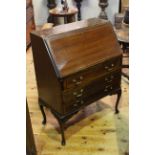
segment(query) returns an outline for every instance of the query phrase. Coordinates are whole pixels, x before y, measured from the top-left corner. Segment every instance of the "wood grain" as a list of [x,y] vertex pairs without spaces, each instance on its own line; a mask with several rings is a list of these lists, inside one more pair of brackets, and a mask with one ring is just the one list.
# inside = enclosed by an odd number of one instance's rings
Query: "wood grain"
[[[67,32],[65,29],[65,25],[62,27],[53,27],[51,32],[47,34],[46,31],[42,30],[39,32],[35,31],[31,33],[31,38],[33,53],[34,62],[39,96],[40,104],[49,108],[56,114],[59,120],[61,114],[63,118],[65,118],[61,120],[63,123],[66,118],[70,117],[82,107],[82,106],[90,104],[96,100],[108,95],[114,94],[118,94],[120,91],[121,67],[122,59],[122,53],[115,34],[111,23],[107,21],[96,18],[92,18],[84,21],[76,22],[73,24],[68,24]],[[88,93],[86,97],[84,97],[81,95],[76,96],[76,101],[71,102],[73,103],[66,102],[66,98],[63,96],[63,92],[67,89],[79,87],[79,88],[87,91],[82,93],[88,92],[93,86],[96,88],[92,93]],[[120,72],[116,78],[119,80],[112,79],[110,85],[108,81],[103,85],[104,80],[109,74],[113,74],[116,70]],[[67,98],[72,97],[72,91],[71,91]],[[67,108],[67,104],[73,107],[73,110],[71,107]],[[44,116],[43,108],[41,108]],[[63,86],[67,83],[66,87]],[[116,110],[118,113],[117,105]],[[81,28],[77,28],[78,25]],[[61,30],[63,27],[64,31]]]
[[27,96],[29,107],[30,115],[32,122],[32,126],[38,155],[99,155],[128,155],[128,144],[129,146],[128,139],[128,85],[125,81],[125,79],[122,79],[122,94],[120,106],[120,114],[114,116],[114,107],[113,103],[115,102],[116,96],[108,97],[102,99],[96,102],[82,110],[78,113],[70,120],[67,123],[66,129],[65,133],[67,141],[67,145],[63,148],[60,143],[61,137],[59,131],[59,126],[57,121],[51,114],[48,109],[46,109],[47,119],[47,125],[42,127],[41,121],[42,117],[37,101],[38,95],[36,87],[36,83],[33,64],[32,53],[31,48],[27,53]]
[[[120,48],[118,44],[117,39],[113,30],[113,28],[110,22],[109,23],[105,22],[104,24],[100,24],[104,21],[101,22],[99,19],[93,19],[91,23],[96,22],[96,25],[99,24],[98,26],[90,27],[89,26],[85,29],[80,30],[82,29],[72,31],[68,33],[59,34],[48,39],[46,39],[47,43],[51,50],[50,50],[55,60],[56,64],[61,76],[63,77],[79,71],[99,63],[104,62],[104,60],[111,59],[111,57],[114,57],[122,55],[121,54]],[[78,24],[80,23],[76,22],[78,26]]]
[[34,138],[32,128],[32,124],[31,123],[29,111],[27,101],[26,102],[26,154],[29,155],[36,155],[36,147],[34,142]]

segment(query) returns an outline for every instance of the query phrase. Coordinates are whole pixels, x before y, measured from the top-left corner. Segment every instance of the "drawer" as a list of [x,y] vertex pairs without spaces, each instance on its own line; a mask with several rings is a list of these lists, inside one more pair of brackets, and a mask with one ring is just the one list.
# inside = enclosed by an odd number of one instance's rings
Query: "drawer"
[[121,63],[122,65],[121,59],[122,61],[121,57],[116,57],[118,58],[111,59],[107,61],[103,62],[105,63],[97,64],[96,66],[90,67],[84,71],[73,75],[69,77],[64,79],[64,84],[63,82],[64,89],[67,89],[79,86],[80,85],[84,85],[95,79],[103,76],[120,68],[121,68]]
[[121,71],[119,71],[112,74],[110,74],[104,77],[99,78],[91,82],[87,85],[82,87],[78,87],[74,89],[70,89],[69,91],[64,91],[63,94],[63,99],[65,110],[65,112],[68,112],[74,109],[79,108],[84,105],[87,104],[91,103],[91,101],[99,95],[101,97],[108,95],[111,92],[119,88],[120,88],[121,75]]

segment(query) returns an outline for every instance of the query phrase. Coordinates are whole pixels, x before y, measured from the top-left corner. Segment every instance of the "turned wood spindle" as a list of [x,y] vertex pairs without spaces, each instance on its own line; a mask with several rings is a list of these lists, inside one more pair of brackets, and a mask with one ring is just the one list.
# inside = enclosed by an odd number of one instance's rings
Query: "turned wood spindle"
[[[56,5],[55,0],[47,0],[47,7],[50,9],[52,9],[56,7]],[[53,18],[50,14],[47,19],[47,22],[50,23],[54,23],[54,22]]]
[[76,5],[78,9],[78,21],[82,20],[81,19],[81,2],[84,0],[74,0],[76,3]]
[[101,8],[101,12],[99,16],[99,18],[104,19],[108,19],[107,15],[105,11],[105,10],[108,5],[108,0],[99,0],[99,5]]

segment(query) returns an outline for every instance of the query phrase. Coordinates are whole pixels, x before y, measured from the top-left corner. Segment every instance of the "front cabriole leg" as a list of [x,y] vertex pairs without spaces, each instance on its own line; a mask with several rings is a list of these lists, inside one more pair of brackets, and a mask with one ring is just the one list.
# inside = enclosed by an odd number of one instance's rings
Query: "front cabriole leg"
[[61,136],[62,138],[61,145],[65,145],[66,143],[64,132],[64,125],[65,125],[63,121],[59,119],[58,120],[60,127]]
[[118,114],[119,112],[118,107],[121,95],[122,92],[120,88],[117,93],[117,98],[115,106],[115,114]]
[[39,101],[39,105],[43,118],[42,124],[45,125],[46,123],[46,116],[44,110],[44,108],[40,100]]

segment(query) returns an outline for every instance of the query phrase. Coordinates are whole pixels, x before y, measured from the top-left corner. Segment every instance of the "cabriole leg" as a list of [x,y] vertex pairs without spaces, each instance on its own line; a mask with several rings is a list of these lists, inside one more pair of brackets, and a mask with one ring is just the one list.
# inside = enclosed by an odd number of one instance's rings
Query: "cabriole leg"
[[42,124],[45,125],[46,123],[46,116],[44,110],[43,105],[39,104],[40,108],[43,118]]
[[121,95],[121,88],[117,93],[117,98],[115,106],[115,114],[118,114],[119,112],[118,107]]
[[64,132],[64,124],[61,120],[57,120],[59,121],[61,135],[62,138],[61,145],[65,145],[66,143]]

